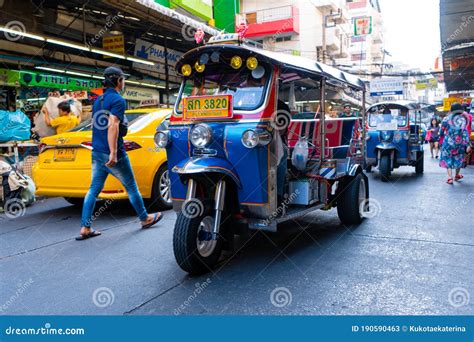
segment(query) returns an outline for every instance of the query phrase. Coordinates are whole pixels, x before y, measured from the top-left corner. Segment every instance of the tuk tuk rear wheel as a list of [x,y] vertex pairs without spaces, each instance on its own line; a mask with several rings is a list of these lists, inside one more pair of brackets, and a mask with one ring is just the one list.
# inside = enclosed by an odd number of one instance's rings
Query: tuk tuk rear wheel
[[389,154],[383,154],[380,159],[379,164],[379,169],[382,181],[386,183],[389,179],[391,174],[390,160],[390,158]]
[[369,196],[368,181],[365,175],[360,173],[353,177],[349,178],[341,184],[342,189],[337,202],[337,210],[339,218],[343,224],[353,225],[354,224],[360,224],[364,217],[364,212],[368,206]]
[[206,202],[195,199],[196,203],[201,203],[198,207],[197,215],[193,215],[183,209],[179,214],[175,224],[173,239],[173,246],[175,258],[178,264],[182,269],[190,274],[195,275],[203,274],[212,270],[217,263],[221,255],[222,249],[222,240],[219,236],[217,240],[212,240],[211,236],[214,220],[212,207],[208,201]]
[[422,174],[424,171],[424,153],[422,152],[417,152],[416,154],[417,158],[415,166],[415,170],[416,174]]

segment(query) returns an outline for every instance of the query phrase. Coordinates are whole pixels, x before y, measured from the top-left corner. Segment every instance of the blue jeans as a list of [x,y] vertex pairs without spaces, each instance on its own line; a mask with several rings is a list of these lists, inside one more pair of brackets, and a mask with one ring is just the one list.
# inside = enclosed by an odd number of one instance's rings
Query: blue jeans
[[109,155],[104,153],[93,151],[92,154],[92,179],[90,188],[85,198],[82,213],[81,225],[84,227],[90,227],[95,218],[93,215],[97,196],[99,195],[103,188],[108,175],[111,174],[119,180],[125,188],[128,194],[131,203],[141,221],[145,221],[148,215],[141,195],[139,192],[134,176],[128,156],[126,154],[118,159],[118,161],[116,165],[110,168],[104,165],[109,161]]

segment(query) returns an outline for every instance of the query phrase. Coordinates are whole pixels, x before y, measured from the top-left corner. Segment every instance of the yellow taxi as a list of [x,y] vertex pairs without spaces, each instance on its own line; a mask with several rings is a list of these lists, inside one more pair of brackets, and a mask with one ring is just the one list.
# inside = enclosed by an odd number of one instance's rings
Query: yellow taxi
[[[90,186],[91,178],[92,120],[86,120],[70,131],[41,139],[38,160],[35,164],[32,171],[37,190],[36,196],[59,197],[64,197],[69,203],[80,206]],[[129,124],[128,134],[124,138],[124,145],[130,160],[134,172],[138,187],[148,207],[159,210],[171,208],[169,175],[167,166],[166,151],[155,147],[153,138],[158,126],[162,129],[167,129],[171,109],[140,108],[126,111]],[[110,175],[107,180],[99,198],[115,200],[128,199],[126,191],[119,181],[114,177]]]

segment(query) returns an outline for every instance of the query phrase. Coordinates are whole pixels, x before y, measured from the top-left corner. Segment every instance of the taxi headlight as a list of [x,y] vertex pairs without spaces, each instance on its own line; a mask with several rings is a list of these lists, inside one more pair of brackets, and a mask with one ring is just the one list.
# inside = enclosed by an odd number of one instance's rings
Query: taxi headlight
[[155,133],[154,138],[155,146],[159,148],[165,148],[169,145],[170,141],[169,136],[169,131],[159,131]]
[[257,146],[263,146],[267,145],[271,142],[272,138],[272,137],[271,133],[266,130],[259,129],[255,130],[253,129],[249,129],[245,131],[244,131],[242,135],[241,140],[242,144],[247,148],[253,148]]
[[210,127],[208,125],[204,124],[198,124],[191,129],[190,136],[190,140],[193,146],[197,148],[201,148],[206,146],[211,141],[212,135],[212,131]]

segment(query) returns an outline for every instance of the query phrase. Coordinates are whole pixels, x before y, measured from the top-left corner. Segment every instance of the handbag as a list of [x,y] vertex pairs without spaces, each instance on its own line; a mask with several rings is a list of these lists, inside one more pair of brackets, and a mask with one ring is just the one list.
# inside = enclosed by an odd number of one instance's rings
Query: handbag
[[425,140],[429,142],[431,139],[432,131],[430,130],[428,130],[425,137]]
[[[128,124],[123,122],[123,120],[120,120],[119,125],[119,135],[120,137],[124,137],[127,135],[128,131]],[[101,108],[102,112],[104,110],[103,103],[104,99],[104,95],[103,94],[100,98]],[[109,116],[109,112],[107,109],[107,116]]]

